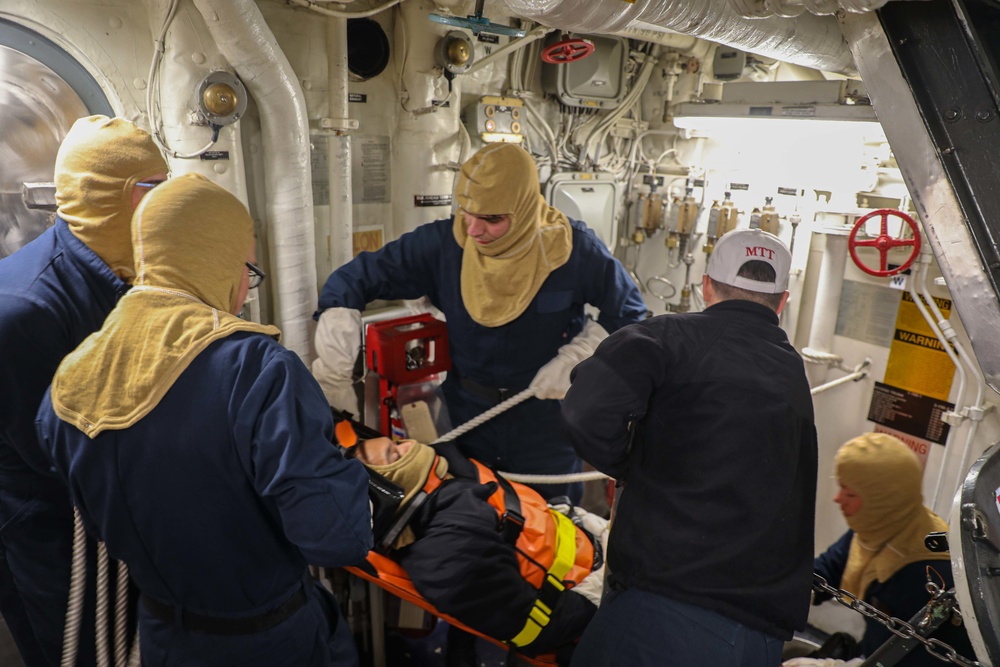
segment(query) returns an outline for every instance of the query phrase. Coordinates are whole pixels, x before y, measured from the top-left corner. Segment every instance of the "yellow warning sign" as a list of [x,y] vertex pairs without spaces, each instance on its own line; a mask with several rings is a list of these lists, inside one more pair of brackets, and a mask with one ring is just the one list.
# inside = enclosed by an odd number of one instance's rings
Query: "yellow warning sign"
[[373,227],[365,229],[359,229],[353,233],[353,256],[357,256],[361,252],[378,250],[383,244],[383,233],[381,227]]
[[[896,321],[894,335],[891,343],[884,383],[896,387],[944,401],[948,400],[955,370],[954,364],[913,301],[911,294],[903,290]],[[952,304],[950,300],[935,297],[935,302],[945,318],[949,317]]]

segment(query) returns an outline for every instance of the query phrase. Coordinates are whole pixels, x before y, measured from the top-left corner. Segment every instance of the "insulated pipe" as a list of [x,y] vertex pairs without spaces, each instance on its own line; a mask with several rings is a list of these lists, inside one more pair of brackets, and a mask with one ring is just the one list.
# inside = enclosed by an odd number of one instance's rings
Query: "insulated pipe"
[[269,244],[275,323],[282,331],[282,343],[309,365],[313,356],[311,341],[312,315],[318,299],[310,161],[309,126],[305,100],[297,77],[253,0],[194,0],[219,50],[235,70],[259,107],[263,149],[267,158],[264,182],[266,201],[264,215]]
[[[909,292],[914,303],[935,335],[942,344],[944,350],[948,355],[959,375],[959,390],[954,412],[960,417],[962,416],[965,388],[965,372],[961,363],[918,293],[917,288],[921,277],[925,278],[928,264],[930,259],[928,253],[922,252],[917,265],[911,273],[909,281]],[[931,505],[931,509],[940,514],[941,510],[939,506],[943,491],[949,455],[954,449],[952,442],[956,432],[955,425],[950,429],[945,445],[945,451],[941,461],[941,466],[936,481]],[[928,303],[933,303],[933,299],[927,293]]]
[[852,75],[858,74],[835,17],[806,14],[794,19],[775,18],[747,19],[735,12],[727,0],[654,0],[632,3],[615,0],[596,2],[589,0],[504,0],[513,14],[565,30],[585,33],[612,34],[632,26],[643,27],[654,26],[738,48],[763,56],[826,71]]
[[[955,363],[960,373],[961,380],[958,399],[955,410],[971,421],[967,432],[957,473],[954,489],[960,488],[969,469],[972,447],[980,423],[984,417],[985,382],[978,366],[961,343],[950,322],[942,314],[929,292],[927,277],[927,265],[921,268],[919,275],[921,292],[935,317],[942,334],[954,347],[957,352],[961,364]],[[963,363],[969,372],[968,376],[975,382],[976,395],[974,403],[960,410],[959,405],[964,399],[965,383],[966,374],[961,369]],[[944,497],[949,503],[953,493]],[[941,490],[936,490],[935,503],[940,499],[936,496]],[[949,440],[954,430],[949,430]]]
[[351,137],[346,133],[357,125],[349,120],[347,19],[330,16],[327,20],[326,43],[328,62],[328,119],[324,119],[323,124],[334,131],[327,137],[327,159],[329,190],[328,232],[330,245],[326,254],[330,265],[324,267],[319,276],[321,284],[333,270],[350,261],[353,255],[353,210],[352,206]]
[[[830,353],[836,328],[836,324],[845,271],[845,265],[848,249],[848,236],[828,230],[825,234],[826,242],[818,280],[818,285],[807,347],[803,352],[804,356],[809,350]],[[828,366],[809,365],[806,370],[812,386],[824,382],[828,371]]]

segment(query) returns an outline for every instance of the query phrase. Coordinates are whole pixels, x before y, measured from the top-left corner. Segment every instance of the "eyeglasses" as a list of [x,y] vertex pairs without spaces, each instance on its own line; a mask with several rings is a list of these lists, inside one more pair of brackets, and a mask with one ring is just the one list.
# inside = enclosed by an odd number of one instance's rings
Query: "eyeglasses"
[[258,287],[266,277],[266,273],[254,264],[246,260],[245,264],[249,273],[249,289],[254,289]]
[[135,187],[141,187],[145,188],[152,189],[156,187],[164,182],[164,180],[154,180],[150,181],[140,181],[135,183]]

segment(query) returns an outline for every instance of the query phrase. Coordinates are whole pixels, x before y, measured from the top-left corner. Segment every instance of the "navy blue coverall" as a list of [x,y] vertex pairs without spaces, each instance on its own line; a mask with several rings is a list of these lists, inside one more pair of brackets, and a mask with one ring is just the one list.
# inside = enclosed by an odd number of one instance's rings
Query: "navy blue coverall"
[[[955,587],[950,560],[926,560],[911,563],[902,567],[884,582],[873,580],[862,599],[886,614],[908,621],[927,604],[931,597],[926,588],[928,574],[935,583],[946,589]],[[840,587],[854,532],[849,530],[814,561],[814,570],[835,587]],[[946,621],[930,636],[950,645],[966,658],[974,659],[974,652],[964,628]],[[866,629],[860,644],[862,655],[869,656],[894,635],[881,623],[866,617],[865,622]],[[899,667],[933,667],[943,663],[926,651],[921,645],[917,645],[909,654],[898,663]],[[814,605],[831,599],[830,595],[816,593],[814,597]]]
[[[48,392],[38,412],[38,428],[42,446],[67,484],[89,530],[104,540],[111,555],[129,564],[131,577],[146,598],[177,611],[174,622],[167,621],[143,600],[138,607],[143,666],[344,667],[358,664],[353,640],[332,596],[307,576],[307,564],[334,567],[359,564],[373,545],[365,469],[359,462],[345,459],[333,444],[333,421],[323,393],[298,357],[265,334],[241,332],[213,342],[191,362],[148,415],[126,429],[101,431],[93,440],[54,414]],[[185,629],[184,611],[212,619],[249,619],[279,608],[303,591],[306,603],[276,625],[258,632],[227,635]]]
[[[64,484],[54,474],[36,439],[34,421],[38,406],[60,362],[87,336],[100,328],[109,312],[128,288],[92,250],[74,236],[61,219],[54,226],[12,255],[0,261],[0,417],[0,610],[28,667],[59,664],[69,589],[73,522],[71,505]],[[79,656],[83,665],[93,661],[92,623],[85,618]]]
[[[336,306],[360,310],[375,299],[414,299],[425,295],[446,316],[453,369],[442,386],[453,427],[460,425],[528,387],[538,370],[555,356],[558,349],[583,330],[585,303],[600,309],[598,323],[610,333],[645,316],[647,310],[637,288],[625,270],[584,223],[571,220],[573,250],[566,264],[551,272],[523,314],[510,323],[493,328],[480,325],[471,318],[461,296],[462,250],[452,233],[453,219],[449,218],[423,225],[372,253],[364,252],[329,276],[320,294],[319,312]],[[524,473],[557,474],[579,471],[582,464],[559,429],[559,400],[528,400],[457,439],[463,454],[504,471]],[[544,485],[537,489],[547,499],[572,492],[567,485]]]

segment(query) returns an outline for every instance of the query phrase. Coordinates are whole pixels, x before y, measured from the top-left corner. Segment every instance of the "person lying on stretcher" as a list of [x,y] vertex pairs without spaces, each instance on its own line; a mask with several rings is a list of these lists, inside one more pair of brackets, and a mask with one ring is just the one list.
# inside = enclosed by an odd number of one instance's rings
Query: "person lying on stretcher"
[[554,652],[558,664],[568,664],[574,645],[599,605],[603,582],[603,553],[600,536],[606,540],[607,521],[576,507],[549,508],[534,490],[504,480],[482,465],[464,458],[450,443],[433,447],[409,440],[397,443],[384,436],[361,441],[349,451],[378,476],[401,489],[402,499],[392,515],[392,524],[380,526],[376,516],[376,543],[405,569],[418,593],[440,611],[476,631],[503,642],[527,657]]

